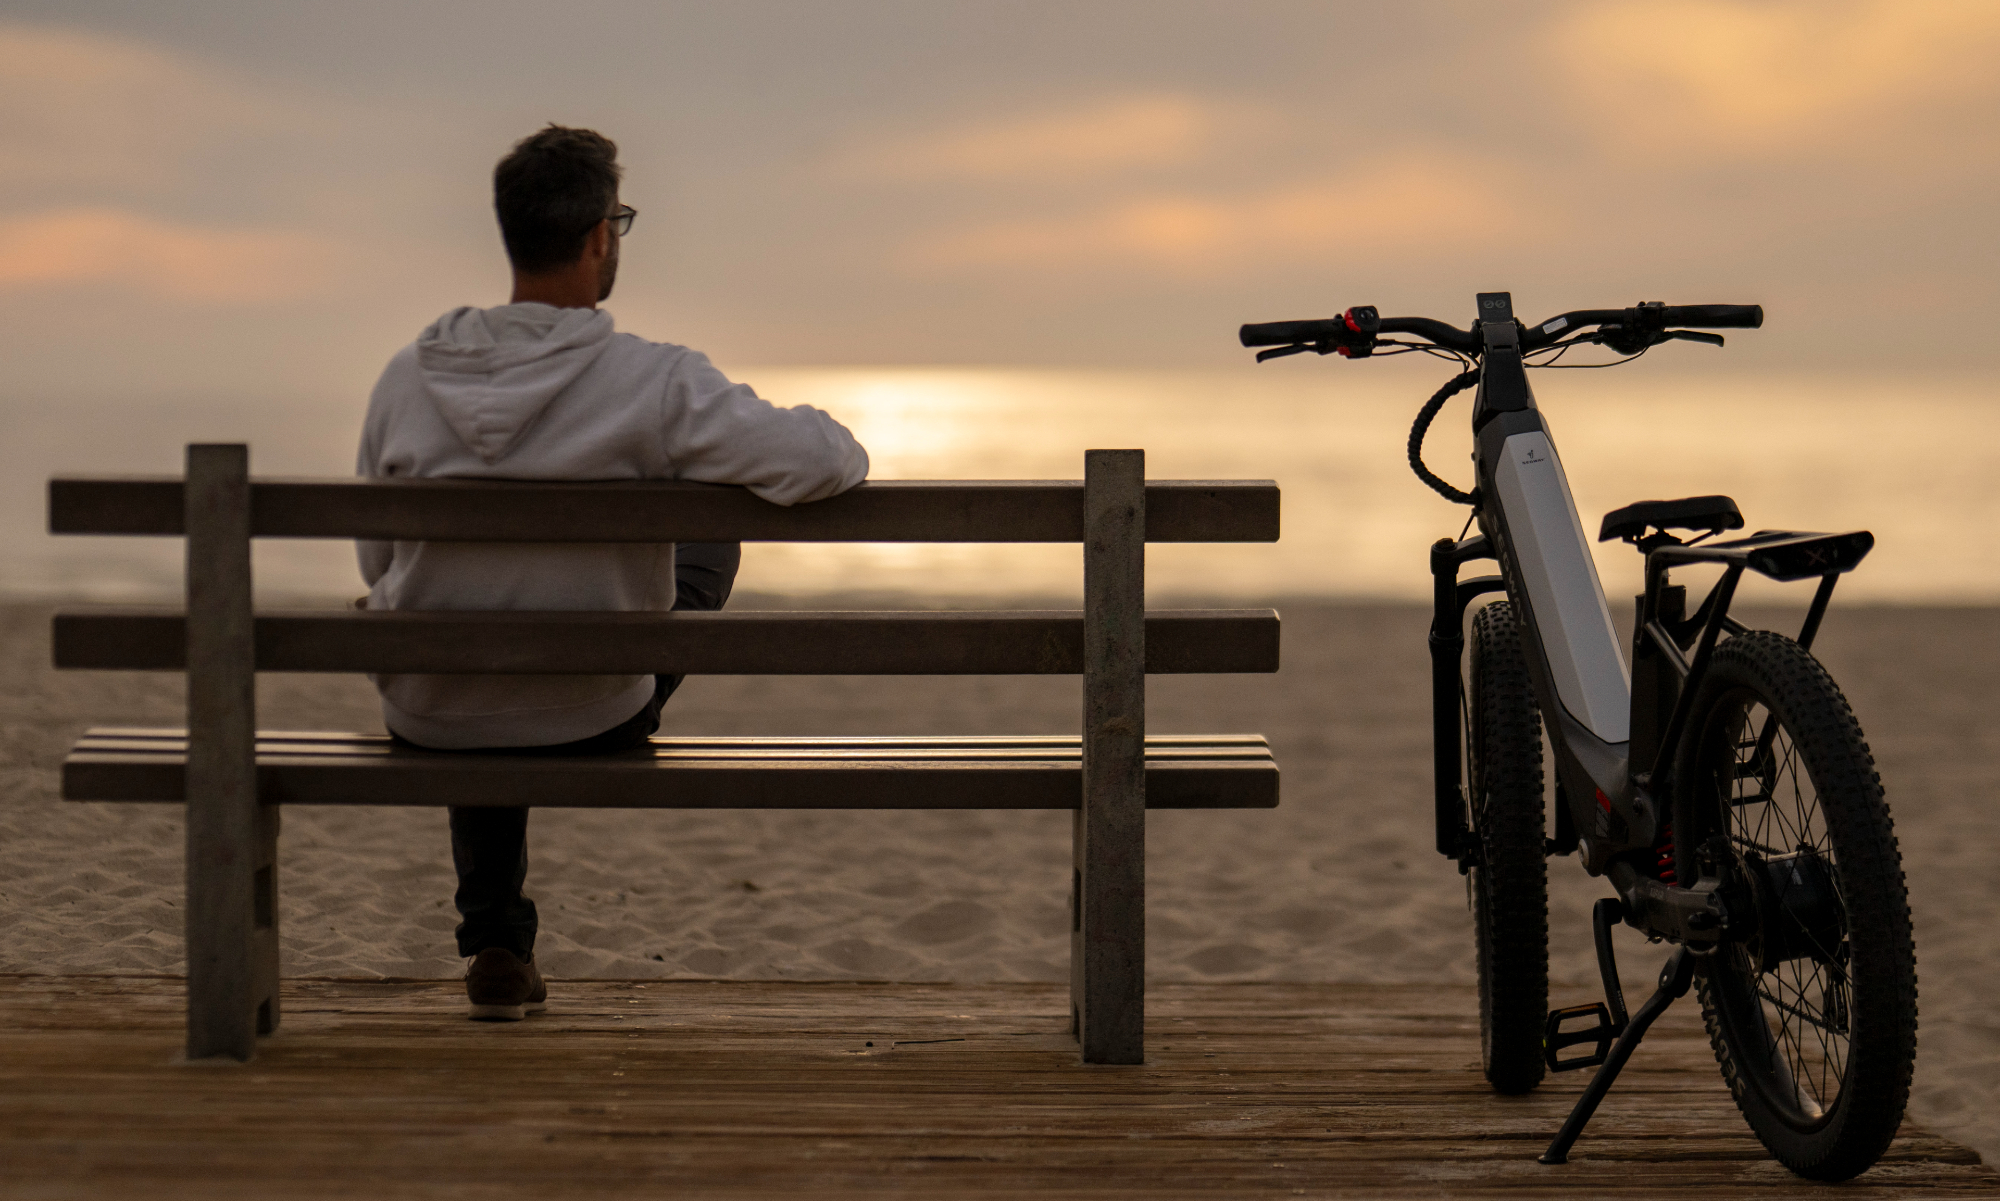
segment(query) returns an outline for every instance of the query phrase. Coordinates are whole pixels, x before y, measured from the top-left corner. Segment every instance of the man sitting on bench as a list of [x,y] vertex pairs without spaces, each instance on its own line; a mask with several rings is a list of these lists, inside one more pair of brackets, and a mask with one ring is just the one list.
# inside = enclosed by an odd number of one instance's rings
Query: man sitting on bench
[[[535,480],[677,479],[741,485],[781,506],[817,500],[849,489],[867,476],[868,455],[844,426],[810,405],[781,409],[726,378],[699,352],[614,331],[612,317],[596,307],[613,289],[620,243],[637,213],[619,203],[616,146],[596,132],[552,125],[518,143],[494,170],[495,206],[514,280],[509,305],[449,311],[392,359],[372,394],[357,461],[360,476]],[[737,544],[539,544],[364,542],[358,547],[370,608],[433,610],[719,610],[729,595],[740,555]],[[609,753],[639,746],[658,729],[660,710],[682,677],[387,675],[377,677],[387,729],[400,741],[431,749],[549,755]],[[522,890],[526,872],[526,809],[467,807],[448,812],[461,922],[456,931],[473,1019],[516,1020],[544,1006],[546,990],[532,956],[538,913]]]

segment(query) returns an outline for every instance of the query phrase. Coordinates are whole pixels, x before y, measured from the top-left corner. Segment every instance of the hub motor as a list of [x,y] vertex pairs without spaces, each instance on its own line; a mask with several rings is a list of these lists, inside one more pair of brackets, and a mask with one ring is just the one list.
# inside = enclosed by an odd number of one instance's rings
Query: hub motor
[[1831,868],[1816,849],[1802,848],[1793,854],[1769,858],[1750,853],[1743,857],[1744,874],[1753,897],[1758,926],[1749,948],[1760,972],[1770,972],[1783,961],[1805,958],[1830,966],[1840,966],[1844,929],[1842,910]]

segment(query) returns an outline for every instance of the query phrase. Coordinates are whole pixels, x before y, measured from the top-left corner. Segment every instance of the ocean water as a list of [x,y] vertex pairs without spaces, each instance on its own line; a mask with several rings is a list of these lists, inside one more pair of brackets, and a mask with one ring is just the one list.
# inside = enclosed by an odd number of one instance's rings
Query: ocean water
[[[1293,595],[1418,599],[1427,595],[1426,546],[1461,529],[1467,511],[1434,495],[1409,473],[1403,448],[1415,409],[1449,371],[1444,365],[1293,360],[1206,373],[901,367],[734,371],[778,403],[812,403],[834,412],[870,447],[874,479],[1077,479],[1086,448],[1143,447],[1150,478],[1275,479],[1283,490],[1283,536],[1277,544],[1149,547],[1148,584],[1154,595],[1252,603]],[[2000,385],[1977,377],[1871,379],[1650,373],[1640,364],[1613,371],[1537,372],[1532,378],[1590,533],[1604,512],[1635,500],[1723,492],[1736,498],[1751,528],[1871,529],[1878,549],[1842,587],[1847,600],[1976,604],[2000,601],[2000,561],[1983,552],[1982,534],[2000,520]],[[53,472],[176,472],[187,441],[248,441],[256,474],[348,474],[364,398],[307,392],[286,397],[10,398],[0,457],[0,594],[129,602],[172,597],[181,585],[178,541],[48,536],[43,482]],[[1074,599],[1080,595],[1080,550],[1072,546],[760,544],[747,548],[741,590],[793,594],[916,592],[947,602],[978,597]],[[362,590],[349,549],[337,543],[260,543],[255,563],[261,595],[276,602],[351,596]],[[1468,397],[1453,400],[1432,430],[1426,458],[1444,477],[1469,484]],[[1597,548],[1607,594],[1626,597],[1639,588],[1638,555],[1616,542]],[[1758,584],[1747,595],[1773,597],[1778,586]]]

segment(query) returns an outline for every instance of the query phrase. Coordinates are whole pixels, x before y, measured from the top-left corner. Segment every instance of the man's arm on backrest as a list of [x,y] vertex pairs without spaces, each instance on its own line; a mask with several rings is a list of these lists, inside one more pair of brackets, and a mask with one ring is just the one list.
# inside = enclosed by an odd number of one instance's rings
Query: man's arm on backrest
[[701,354],[690,350],[676,362],[662,395],[662,419],[666,436],[666,451],[676,479],[744,485],[764,499],[785,506],[837,495],[867,478],[869,455],[848,430],[827,413],[806,404],[784,409],[761,398],[747,385],[732,383]]

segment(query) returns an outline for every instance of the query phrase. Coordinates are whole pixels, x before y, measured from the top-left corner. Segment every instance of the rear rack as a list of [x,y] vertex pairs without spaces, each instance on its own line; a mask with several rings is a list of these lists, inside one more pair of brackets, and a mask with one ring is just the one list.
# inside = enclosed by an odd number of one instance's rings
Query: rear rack
[[1747,568],[1777,581],[1793,581],[1848,572],[1861,562],[1875,545],[1872,532],[1816,533],[1765,530],[1743,538],[1692,545],[1670,545],[1654,548],[1650,556],[1662,566],[1707,562]]

